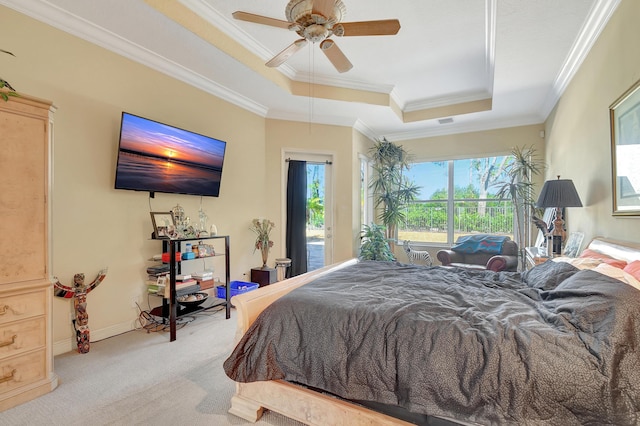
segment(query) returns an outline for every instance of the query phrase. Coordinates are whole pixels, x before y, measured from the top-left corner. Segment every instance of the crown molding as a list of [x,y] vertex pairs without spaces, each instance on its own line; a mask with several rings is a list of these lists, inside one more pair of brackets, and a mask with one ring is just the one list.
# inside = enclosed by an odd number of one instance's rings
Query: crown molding
[[357,121],[353,119],[341,116],[311,114],[304,112],[299,112],[277,111],[270,110],[265,118],[269,119],[299,122],[304,122],[316,124],[330,125],[346,127],[353,127]]
[[392,92],[394,88],[394,85],[382,84],[377,84],[337,77],[321,75],[316,75],[308,73],[299,72],[295,74],[295,80],[300,82],[316,84],[364,91],[388,94]]
[[[272,112],[266,107],[176,63],[152,52],[82,18],[67,12],[45,0],[0,0],[0,4],[113,52],[184,82],[262,117],[294,121],[310,121],[308,114]],[[597,0],[556,79],[537,117],[528,117],[477,124],[453,124],[412,131],[392,133],[384,136],[396,140],[404,140],[535,124],[543,123],[564,92],[619,4],[622,0]],[[328,85],[390,94],[390,98],[405,110],[410,111],[475,99],[479,94],[469,94],[437,99],[423,100],[408,103],[400,99],[392,86],[350,81],[342,78],[319,78],[315,76],[314,82]],[[203,16],[223,31],[231,34],[241,43],[254,51],[258,57],[270,59],[272,53],[260,46],[258,42],[243,32],[228,18],[221,15],[203,0],[179,0],[184,5]],[[486,47],[487,91],[492,94],[495,63],[495,42],[496,0],[486,0]],[[353,127],[371,139],[382,137],[359,119],[354,122],[341,117],[312,117],[311,122]],[[285,65],[278,68],[282,73],[292,79],[304,82],[309,82],[309,74],[301,75]]]
[[532,125],[543,124],[543,120],[535,116],[518,117],[513,119],[503,120],[494,120],[490,122],[458,124],[459,123],[445,124],[438,124],[427,129],[418,129],[410,131],[382,134],[377,132],[364,121],[360,119],[352,120],[344,117],[311,115],[304,113],[295,113],[279,111],[269,111],[266,118],[269,119],[299,122],[306,122],[316,124],[331,125],[347,127],[351,127],[372,140],[380,139],[384,137],[390,140],[399,141],[412,140],[454,134],[458,134],[492,130],[515,127]]
[[353,127],[356,130],[368,138],[372,140],[376,140],[380,138],[380,135],[379,135],[375,132],[361,120],[357,119]]
[[589,15],[557,76],[547,97],[540,111],[540,116],[545,120],[555,106],[582,64],[594,44],[616,9],[619,5],[621,0],[597,0],[589,14]]
[[495,55],[496,33],[497,9],[497,0],[486,0],[485,31],[485,69],[487,78],[486,87],[488,97],[492,97],[493,93],[495,74]]
[[[229,35],[254,54],[266,62],[277,54],[264,47],[264,46],[249,34],[236,25],[233,20],[220,13],[207,2],[203,0],[179,0],[179,2],[225,33]],[[296,71],[286,63],[277,68],[290,79],[295,79]]]
[[455,123],[451,124],[439,124],[435,127],[404,132],[397,132],[384,135],[387,139],[398,141],[418,139],[453,134],[458,134],[492,130],[515,127],[540,124],[544,123],[537,117],[519,117],[506,120],[494,120],[487,122],[460,124]]
[[213,81],[143,47],[125,39],[76,15],[70,13],[44,0],[0,0],[1,4],[49,25],[106,49],[124,57],[179,80],[263,117],[267,114],[268,108]]
[[435,108],[484,100],[492,98],[493,93],[495,70],[495,53],[497,9],[497,0],[485,0],[485,76],[484,89],[468,93],[456,94],[449,96],[437,98],[420,99],[411,101],[407,101],[401,98],[394,88],[390,93],[391,98],[403,113],[407,113]]
[[[484,92],[478,92],[465,94],[461,94],[438,98],[419,100],[404,104],[398,104],[404,113],[408,113],[418,111],[449,106],[471,102],[486,100],[491,98],[491,94],[483,91]],[[394,92],[390,95],[393,97],[394,101],[399,102],[397,97]]]

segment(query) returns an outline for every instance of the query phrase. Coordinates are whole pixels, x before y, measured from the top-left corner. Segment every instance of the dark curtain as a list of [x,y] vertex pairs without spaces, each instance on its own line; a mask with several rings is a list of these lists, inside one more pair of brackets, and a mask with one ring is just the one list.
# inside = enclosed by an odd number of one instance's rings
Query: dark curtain
[[289,163],[287,185],[287,218],[286,241],[286,248],[287,258],[291,259],[291,265],[287,272],[287,277],[292,277],[307,272],[306,224],[306,207],[307,186],[306,161],[300,161],[290,160]]

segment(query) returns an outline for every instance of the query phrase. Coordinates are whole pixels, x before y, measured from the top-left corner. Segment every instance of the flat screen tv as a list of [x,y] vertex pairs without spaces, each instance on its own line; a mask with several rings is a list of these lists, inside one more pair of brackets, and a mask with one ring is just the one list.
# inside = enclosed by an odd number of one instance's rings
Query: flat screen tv
[[150,192],[153,198],[155,192],[185,194],[218,197],[220,189],[221,178],[226,146],[226,142],[131,114],[124,112],[122,114],[117,164],[115,178],[115,188]]

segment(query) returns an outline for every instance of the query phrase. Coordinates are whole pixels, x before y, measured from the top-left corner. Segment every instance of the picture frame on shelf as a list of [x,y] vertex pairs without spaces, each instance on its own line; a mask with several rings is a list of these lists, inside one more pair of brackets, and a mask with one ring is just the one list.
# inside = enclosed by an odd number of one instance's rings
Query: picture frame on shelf
[[610,106],[610,119],[613,197],[613,216],[640,216],[640,170],[637,166],[640,162],[640,128],[638,124],[640,120],[640,81],[638,81]]
[[575,258],[578,257],[584,237],[584,233],[580,232],[571,232],[569,236],[566,241],[563,256]]
[[159,239],[169,239],[171,235],[175,229],[175,225],[174,218],[172,212],[150,212],[151,217],[154,230],[154,238]]

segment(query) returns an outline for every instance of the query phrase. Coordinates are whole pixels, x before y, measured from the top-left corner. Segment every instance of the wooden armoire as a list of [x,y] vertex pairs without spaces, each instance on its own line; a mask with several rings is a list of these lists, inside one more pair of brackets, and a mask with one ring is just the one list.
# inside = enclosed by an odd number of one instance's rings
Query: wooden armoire
[[5,101],[0,98],[0,412],[52,391],[57,385],[57,377],[53,371],[52,318],[52,306],[53,288],[49,270],[50,170],[54,108],[51,103],[22,94]]

